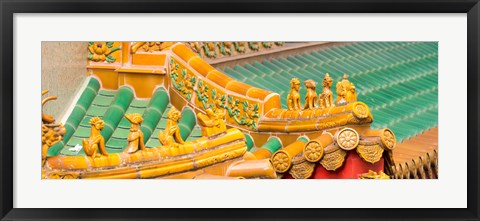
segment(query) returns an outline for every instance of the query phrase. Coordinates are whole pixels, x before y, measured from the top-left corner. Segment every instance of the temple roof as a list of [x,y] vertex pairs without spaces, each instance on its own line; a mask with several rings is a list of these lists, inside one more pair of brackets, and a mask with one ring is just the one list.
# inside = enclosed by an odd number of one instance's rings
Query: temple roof
[[[371,127],[375,129],[390,128],[394,131],[398,142],[408,139],[438,125],[438,55],[436,42],[360,42],[334,46],[325,49],[277,58],[266,59],[223,69],[224,73],[237,80],[247,84],[279,93],[283,108],[286,108],[286,99],[290,89],[289,81],[293,78],[299,78],[301,82],[310,79],[320,83],[325,75],[328,72],[335,82],[341,80],[344,73],[348,75],[349,82],[354,82],[358,96],[358,100],[367,104],[371,111],[374,119]],[[305,98],[306,90],[302,83],[300,90],[301,97]],[[316,89],[318,94],[321,90],[321,85]]]
[[[317,120],[312,128],[320,131],[318,123],[324,123],[326,116],[348,115],[355,105],[365,106],[364,110],[369,110],[365,121],[356,125],[370,124],[371,129],[391,128],[399,143],[438,125],[438,65],[437,42],[364,42],[362,43],[332,44],[325,48],[284,57],[260,58],[252,63],[237,65],[220,72],[208,64],[182,44],[172,46],[170,61],[164,64],[179,65],[183,71],[187,65],[189,70],[181,73],[187,75],[195,73],[201,83],[210,82],[211,89],[220,86],[233,92],[243,99],[249,100],[252,107],[255,102],[270,100],[273,105],[261,116],[257,126],[244,129],[247,149],[259,159],[268,158],[276,152],[296,142],[300,142],[302,148],[310,140],[301,133],[309,131],[299,127],[296,131],[291,120],[300,119],[298,124],[306,125],[305,116],[309,119]],[[123,114],[136,113],[141,114],[144,120],[140,128],[145,136],[145,146],[148,148],[160,146],[157,135],[166,128],[167,114],[173,105],[182,112],[179,124],[182,139],[189,141],[202,137],[201,130],[197,124],[195,110],[201,103],[190,97],[185,98],[197,106],[185,105],[179,108],[178,98],[171,98],[173,92],[168,90],[163,83],[154,89],[149,98],[138,98],[138,93],[128,86],[121,86],[116,90],[110,90],[100,87],[100,82],[94,78],[90,78],[87,87],[82,91],[79,99],[65,124],[67,131],[62,142],[58,143],[49,149],[49,156],[63,155],[72,156],[85,154],[81,147],[83,139],[90,135],[90,118],[97,116],[105,120],[105,128],[101,131],[108,153],[121,153],[127,146],[127,137],[130,131],[130,124]],[[286,100],[290,87],[289,81],[293,78],[299,78],[301,83],[309,79],[320,83],[327,72],[332,77],[334,82],[339,82],[346,73],[350,82],[354,83],[359,102],[355,102],[326,109],[304,110],[299,112],[282,110],[271,94],[281,101],[282,108],[286,108]],[[274,135],[265,139],[268,133],[274,131],[270,125],[283,123],[283,119],[289,127],[278,127],[289,142],[284,142]],[[362,145],[383,145],[379,141],[371,142],[362,138]],[[306,91],[303,83],[299,92],[303,104]],[[255,137],[249,134],[248,130],[267,134]],[[262,122],[270,122],[266,128],[262,128]],[[318,95],[322,88],[321,84],[316,89]],[[180,85],[176,90],[182,93]],[[295,129],[286,130],[291,127]]]
[[[130,124],[127,119],[123,116],[123,112],[127,113],[138,113],[144,116],[145,120],[142,125],[141,129],[148,139],[146,143],[146,147],[150,147],[161,146],[156,136],[160,131],[165,129],[168,111],[171,107],[167,92],[162,88],[158,88],[151,99],[140,99],[134,98],[133,91],[127,87],[123,87],[116,91],[104,90],[99,88],[99,83],[95,78],[91,78],[87,87],[83,92],[78,102],[66,123],[67,131],[63,141],[49,149],[49,155],[85,155],[83,149],[76,150],[72,149],[77,145],[82,145],[82,138],[88,138],[90,131],[89,119],[96,116],[103,118],[107,125],[101,133],[105,137],[107,150],[110,153],[122,152],[127,145],[127,137],[129,133]],[[187,141],[202,137],[200,129],[196,124],[196,117],[191,109],[185,108],[182,112],[182,117],[179,122],[182,138]],[[116,111],[121,108],[121,112]]]

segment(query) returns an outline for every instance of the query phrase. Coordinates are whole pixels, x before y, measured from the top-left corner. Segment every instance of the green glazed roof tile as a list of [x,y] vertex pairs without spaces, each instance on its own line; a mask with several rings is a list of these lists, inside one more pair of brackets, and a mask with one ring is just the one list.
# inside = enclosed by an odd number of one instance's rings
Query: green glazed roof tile
[[151,100],[146,100],[134,99],[130,104],[131,107],[135,107],[146,108],[148,105],[150,101]]
[[100,90],[98,94],[104,96],[110,97],[114,97],[117,93],[117,91],[101,90]]
[[131,124],[125,117],[123,118],[122,119],[119,124],[118,127],[119,128],[129,129],[131,125]]
[[126,113],[129,114],[133,113],[137,113],[141,115],[142,115],[145,110],[145,108],[143,107],[134,107],[130,106],[127,110]]
[[77,128],[73,136],[75,137],[79,137],[86,138],[90,136],[91,129],[89,128],[91,127],[83,127],[81,126]]
[[157,128],[162,129],[162,130],[166,128],[166,124],[167,122],[166,118],[162,118],[157,125]]
[[162,131],[164,130],[162,129],[157,128],[157,129],[154,130],[151,136],[151,138],[155,138],[159,136],[157,135]]
[[199,126],[195,126],[190,135],[191,136],[196,136],[198,137],[202,135],[201,132],[201,128]]
[[123,148],[127,147],[128,143],[129,142],[125,139],[119,139],[113,138],[111,139],[110,139],[106,145],[107,147],[112,148]]
[[77,137],[73,137],[68,141],[67,145],[73,147],[77,145],[78,143],[78,145],[82,145],[82,138]]
[[159,143],[158,139],[151,139],[146,143],[146,147],[150,147],[148,148],[154,147],[161,146],[160,141]]
[[202,137],[200,136],[189,136],[185,141],[189,142],[190,141],[196,140]]
[[93,105],[100,106],[105,106],[105,107],[110,105],[114,99],[113,97],[100,96],[96,96],[92,103]]
[[87,115],[90,117],[97,117],[97,116],[101,118],[102,117],[103,117],[106,112],[108,108],[109,107],[103,107],[92,105],[88,110],[86,114]]
[[91,126],[89,122],[92,117],[86,116],[82,119],[82,120],[80,124],[80,126],[86,127],[90,127]]
[[127,138],[129,133],[130,133],[130,130],[129,129],[117,128],[114,132],[112,136],[114,138],[121,139],[125,139]]
[[124,148],[108,148],[107,146],[107,152],[111,154],[118,153],[120,153],[124,151]]

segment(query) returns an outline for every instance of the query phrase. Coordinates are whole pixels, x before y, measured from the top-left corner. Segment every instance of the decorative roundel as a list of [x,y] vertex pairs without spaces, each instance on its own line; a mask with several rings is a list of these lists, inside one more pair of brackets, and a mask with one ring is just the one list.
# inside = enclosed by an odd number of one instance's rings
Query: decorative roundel
[[355,103],[352,109],[352,110],[354,114],[357,118],[362,119],[367,118],[369,115],[369,111],[370,113],[368,106],[363,103],[359,102]]
[[303,153],[306,160],[313,163],[317,162],[323,157],[324,153],[324,148],[319,142],[315,141],[311,141],[307,143],[307,144],[304,148]]
[[353,129],[349,128],[344,128],[338,132],[336,137],[336,141],[339,147],[344,150],[351,150],[355,148],[358,145],[359,141],[359,136],[357,132]]
[[289,169],[291,165],[291,161],[288,155],[288,154],[283,151],[278,151],[271,157],[272,164],[276,172],[280,173],[284,173]]
[[384,147],[390,150],[394,149],[396,145],[396,138],[394,134],[391,130],[387,128],[388,129],[384,129],[383,133],[381,135],[381,141]]

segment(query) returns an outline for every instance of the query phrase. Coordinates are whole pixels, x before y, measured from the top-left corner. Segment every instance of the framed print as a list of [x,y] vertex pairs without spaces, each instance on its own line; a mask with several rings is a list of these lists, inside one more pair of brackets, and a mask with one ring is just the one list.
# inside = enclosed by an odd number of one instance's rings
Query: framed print
[[2,6],[2,75],[1,196],[1,220],[148,219],[286,219],[427,219],[478,220],[478,65],[478,1],[358,2],[225,2],[210,1],[178,3],[160,1],[156,2],[100,1],[95,3],[39,1],[35,3],[3,1]]

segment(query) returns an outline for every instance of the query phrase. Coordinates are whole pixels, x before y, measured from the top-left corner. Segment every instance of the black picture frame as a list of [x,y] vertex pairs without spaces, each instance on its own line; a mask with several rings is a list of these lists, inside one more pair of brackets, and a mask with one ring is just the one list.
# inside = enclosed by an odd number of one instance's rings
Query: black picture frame
[[[150,0],[139,1],[131,0],[67,1],[49,0],[19,0],[13,1],[1,0],[1,55],[0,64],[2,72],[1,77],[0,102],[1,110],[0,124],[2,129],[0,135],[0,186],[0,214],[1,220],[164,220],[291,220],[310,219],[345,220],[349,219],[364,220],[380,219],[401,220],[480,220],[479,199],[479,141],[480,137],[478,133],[479,97],[479,23],[480,5],[477,0],[395,0],[391,1],[369,0],[257,0],[230,1],[210,0],[164,0],[160,1]],[[13,137],[14,96],[13,89],[13,18],[15,13],[134,13],[239,13],[243,12],[254,13],[467,13],[468,31],[468,145],[468,179],[468,208],[462,209],[326,209],[261,209],[257,208],[243,209],[84,209],[25,209],[13,208],[13,150],[14,146]],[[385,204],[391,199],[385,198]],[[422,200],[419,198],[411,200]]]

